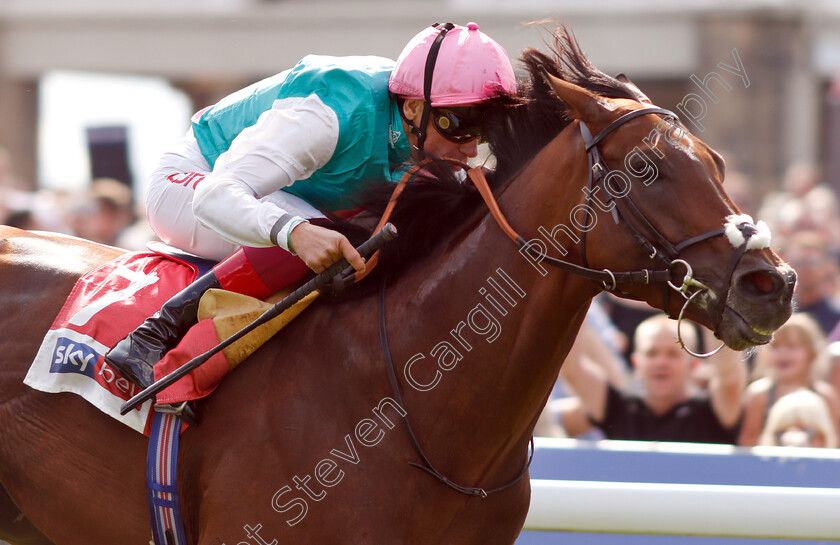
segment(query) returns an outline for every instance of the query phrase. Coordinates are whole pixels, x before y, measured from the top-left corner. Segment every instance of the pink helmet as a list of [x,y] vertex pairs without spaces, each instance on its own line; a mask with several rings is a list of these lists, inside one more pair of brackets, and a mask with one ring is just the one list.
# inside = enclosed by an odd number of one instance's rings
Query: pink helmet
[[388,87],[391,92],[408,99],[429,100],[434,107],[474,103],[489,99],[500,91],[515,93],[516,87],[514,72],[506,52],[500,45],[487,35],[479,31],[477,23],[471,22],[465,27],[449,23],[432,25],[419,33],[408,43],[400,55],[390,78]]

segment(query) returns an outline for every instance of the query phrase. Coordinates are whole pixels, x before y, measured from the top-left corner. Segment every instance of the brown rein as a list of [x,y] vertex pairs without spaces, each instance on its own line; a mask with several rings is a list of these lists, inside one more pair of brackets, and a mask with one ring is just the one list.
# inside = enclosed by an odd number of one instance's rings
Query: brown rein
[[667,282],[671,278],[670,269],[644,269],[637,271],[613,272],[608,269],[598,270],[580,266],[575,264],[538,253],[534,253],[530,248],[527,241],[514,230],[504,216],[490,188],[483,171],[481,168],[471,168],[468,172],[468,176],[481,195],[492,216],[502,230],[520,249],[525,248],[536,257],[540,258],[553,266],[602,283],[603,288],[608,291],[613,291],[619,283],[637,283],[648,284],[652,282]]

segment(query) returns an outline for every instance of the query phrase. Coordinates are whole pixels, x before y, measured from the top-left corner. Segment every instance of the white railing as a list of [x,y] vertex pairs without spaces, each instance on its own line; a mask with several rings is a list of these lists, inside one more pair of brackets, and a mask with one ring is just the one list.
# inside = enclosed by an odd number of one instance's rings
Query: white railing
[[525,524],[525,530],[618,533],[801,539],[840,539],[840,491],[832,489],[783,487],[572,481],[536,480],[531,481],[532,489],[531,505]]
[[535,458],[531,473],[531,503],[524,530],[560,532],[692,536],[802,540],[840,540],[840,449],[800,449],[769,447],[743,448],[721,445],[608,441],[600,442],[537,438]]

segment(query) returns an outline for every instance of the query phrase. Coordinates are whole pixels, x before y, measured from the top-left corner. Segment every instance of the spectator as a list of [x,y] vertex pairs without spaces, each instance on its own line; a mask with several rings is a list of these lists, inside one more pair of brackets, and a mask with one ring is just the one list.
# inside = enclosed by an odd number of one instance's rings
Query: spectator
[[45,190],[36,192],[30,191],[28,185],[14,173],[12,156],[6,148],[0,147],[0,223],[21,229],[55,231],[68,233],[70,229],[62,222],[61,214],[55,212],[60,208],[59,197],[52,192]]
[[108,178],[100,178],[93,181],[89,192],[81,196],[69,212],[69,222],[76,235],[99,243],[115,245],[122,232],[134,222],[134,214],[132,206],[132,196],[130,188],[124,184],[116,180]]
[[4,224],[15,228],[27,230],[39,230],[40,226],[31,211],[27,209],[16,210],[9,213],[6,217]]
[[832,335],[832,338],[829,339],[830,343],[827,350],[829,363],[828,367],[828,371],[826,379],[838,393],[840,396],[840,341],[835,340],[834,334],[839,332],[838,327]]
[[760,377],[748,386],[745,397],[744,419],[738,442],[745,447],[758,444],[762,429],[774,404],[788,394],[803,389],[813,391],[821,396],[829,408],[834,428],[840,427],[840,402],[836,390],[824,380],[826,352],[822,333],[814,320],[802,313],[796,313],[775,334],[771,343],[761,350],[757,356],[756,372]]
[[778,400],[770,410],[766,423],[758,444],[765,446],[782,446],[836,448],[838,444],[837,431],[832,421],[829,409],[824,399],[813,391],[802,389],[789,394]]
[[[737,436],[736,429],[741,413],[741,398],[746,381],[746,366],[737,353],[725,348],[713,356],[715,372],[709,382],[708,395],[693,388],[692,371],[698,360],[682,350],[677,343],[677,323],[661,314],[641,322],[634,335],[635,350],[631,355],[631,361],[641,390],[639,394],[619,390],[608,381],[604,372],[583,358],[567,360],[560,372],[580,398],[583,407],[592,422],[610,439],[672,441],[718,443],[734,443]],[[695,330],[685,326],[682,330],[685,345],[696,350],[698,344]]]
[[[609,314],[607,305],[608,301],[607,297],[613,297],[607,292],[602,292],[593,299],[587,312],[585,323],[590,325],[595,330],[597,337],[601,339],[606,349],[610,351],[614,360],[618,360],[625,359],[621,356],[626,352],[629,345],[629,337],[616,326]],[[622,371],[626,369],[626,362],[619,362],[623,364]]]
[[[623,388],[628,384],[627,367],[611,342],[624,338],[617,331],[613,331],[596,299],[591,307],[564,364],[569,365],[569,360],[586,360],[572,365],[587,365],[597,367],[609,383],[617,388]],[[560,437],[580,437],[585,435],[590,439],[599,439],[603,437],[590,423],[578,396],[569,391],[569,386],[564,380],[558,379],[535,429],[534,435]],[[610,331],[617,336],[611,340],[604,338],[604,331]]]
[[159,240],[150,226],[143,210],[141,214],[136,214],[137,219],[130,225],[121,231],[114,243],[115,246],[133,251],[142,251],[147,249],[147,245],[150,241]]
[[24,191],[0,186],[0,223],[23,229],[59,232],[71,235],[71,229],[64,222],[62,196],[48,190],[41,190],[37,192]]
[[557,399],[550,399],[540,416],[534,430],[534,435],[541,437],[570,437],[592,439],[600,439],[603,435],[594,435],[599,433],[590,422],[578,396],[570,396]]
[[794,295],[798,310],[808,314],[817,321],[823,333],[827,335],[840,323],[840,312],[834,300],[837,289],[838,266],[835,260],[830,256],[825,236],[816,231],[801,231],[792,235],[782,253],[784,257],[797,272],[798,278]]
[[820,231],[829,243],[830,252],[837,253],[840,249],[840,208],[835,192],[826,184],[820,182],[821,176],[819,169],[809,163],[796,163],[789,168],[783,181],[784,191],[770,194],[764,199],[759,216],[769,224],[776,239],[784,244],[799,231],[808,230]]
[[620,298],[611,294],[604,294],[604,307],[611,321],[624,337],[625,341],[620,351],[625,360],[629,363],[630,355],[634,350],[633,333],[642,321],[660,313],[648,305],[646,302]]

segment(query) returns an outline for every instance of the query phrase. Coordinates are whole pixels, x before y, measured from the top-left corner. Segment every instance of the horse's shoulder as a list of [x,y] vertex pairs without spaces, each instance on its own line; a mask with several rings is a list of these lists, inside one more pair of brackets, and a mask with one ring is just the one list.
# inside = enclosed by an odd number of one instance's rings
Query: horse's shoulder
[[34,266],[42,270],[47,269],[80,275],[97,266],[122,254],[124,250],[96,243],[76,237],[57,233],[26,231],[6,226],[0,226],[0,263],[4,266]]

